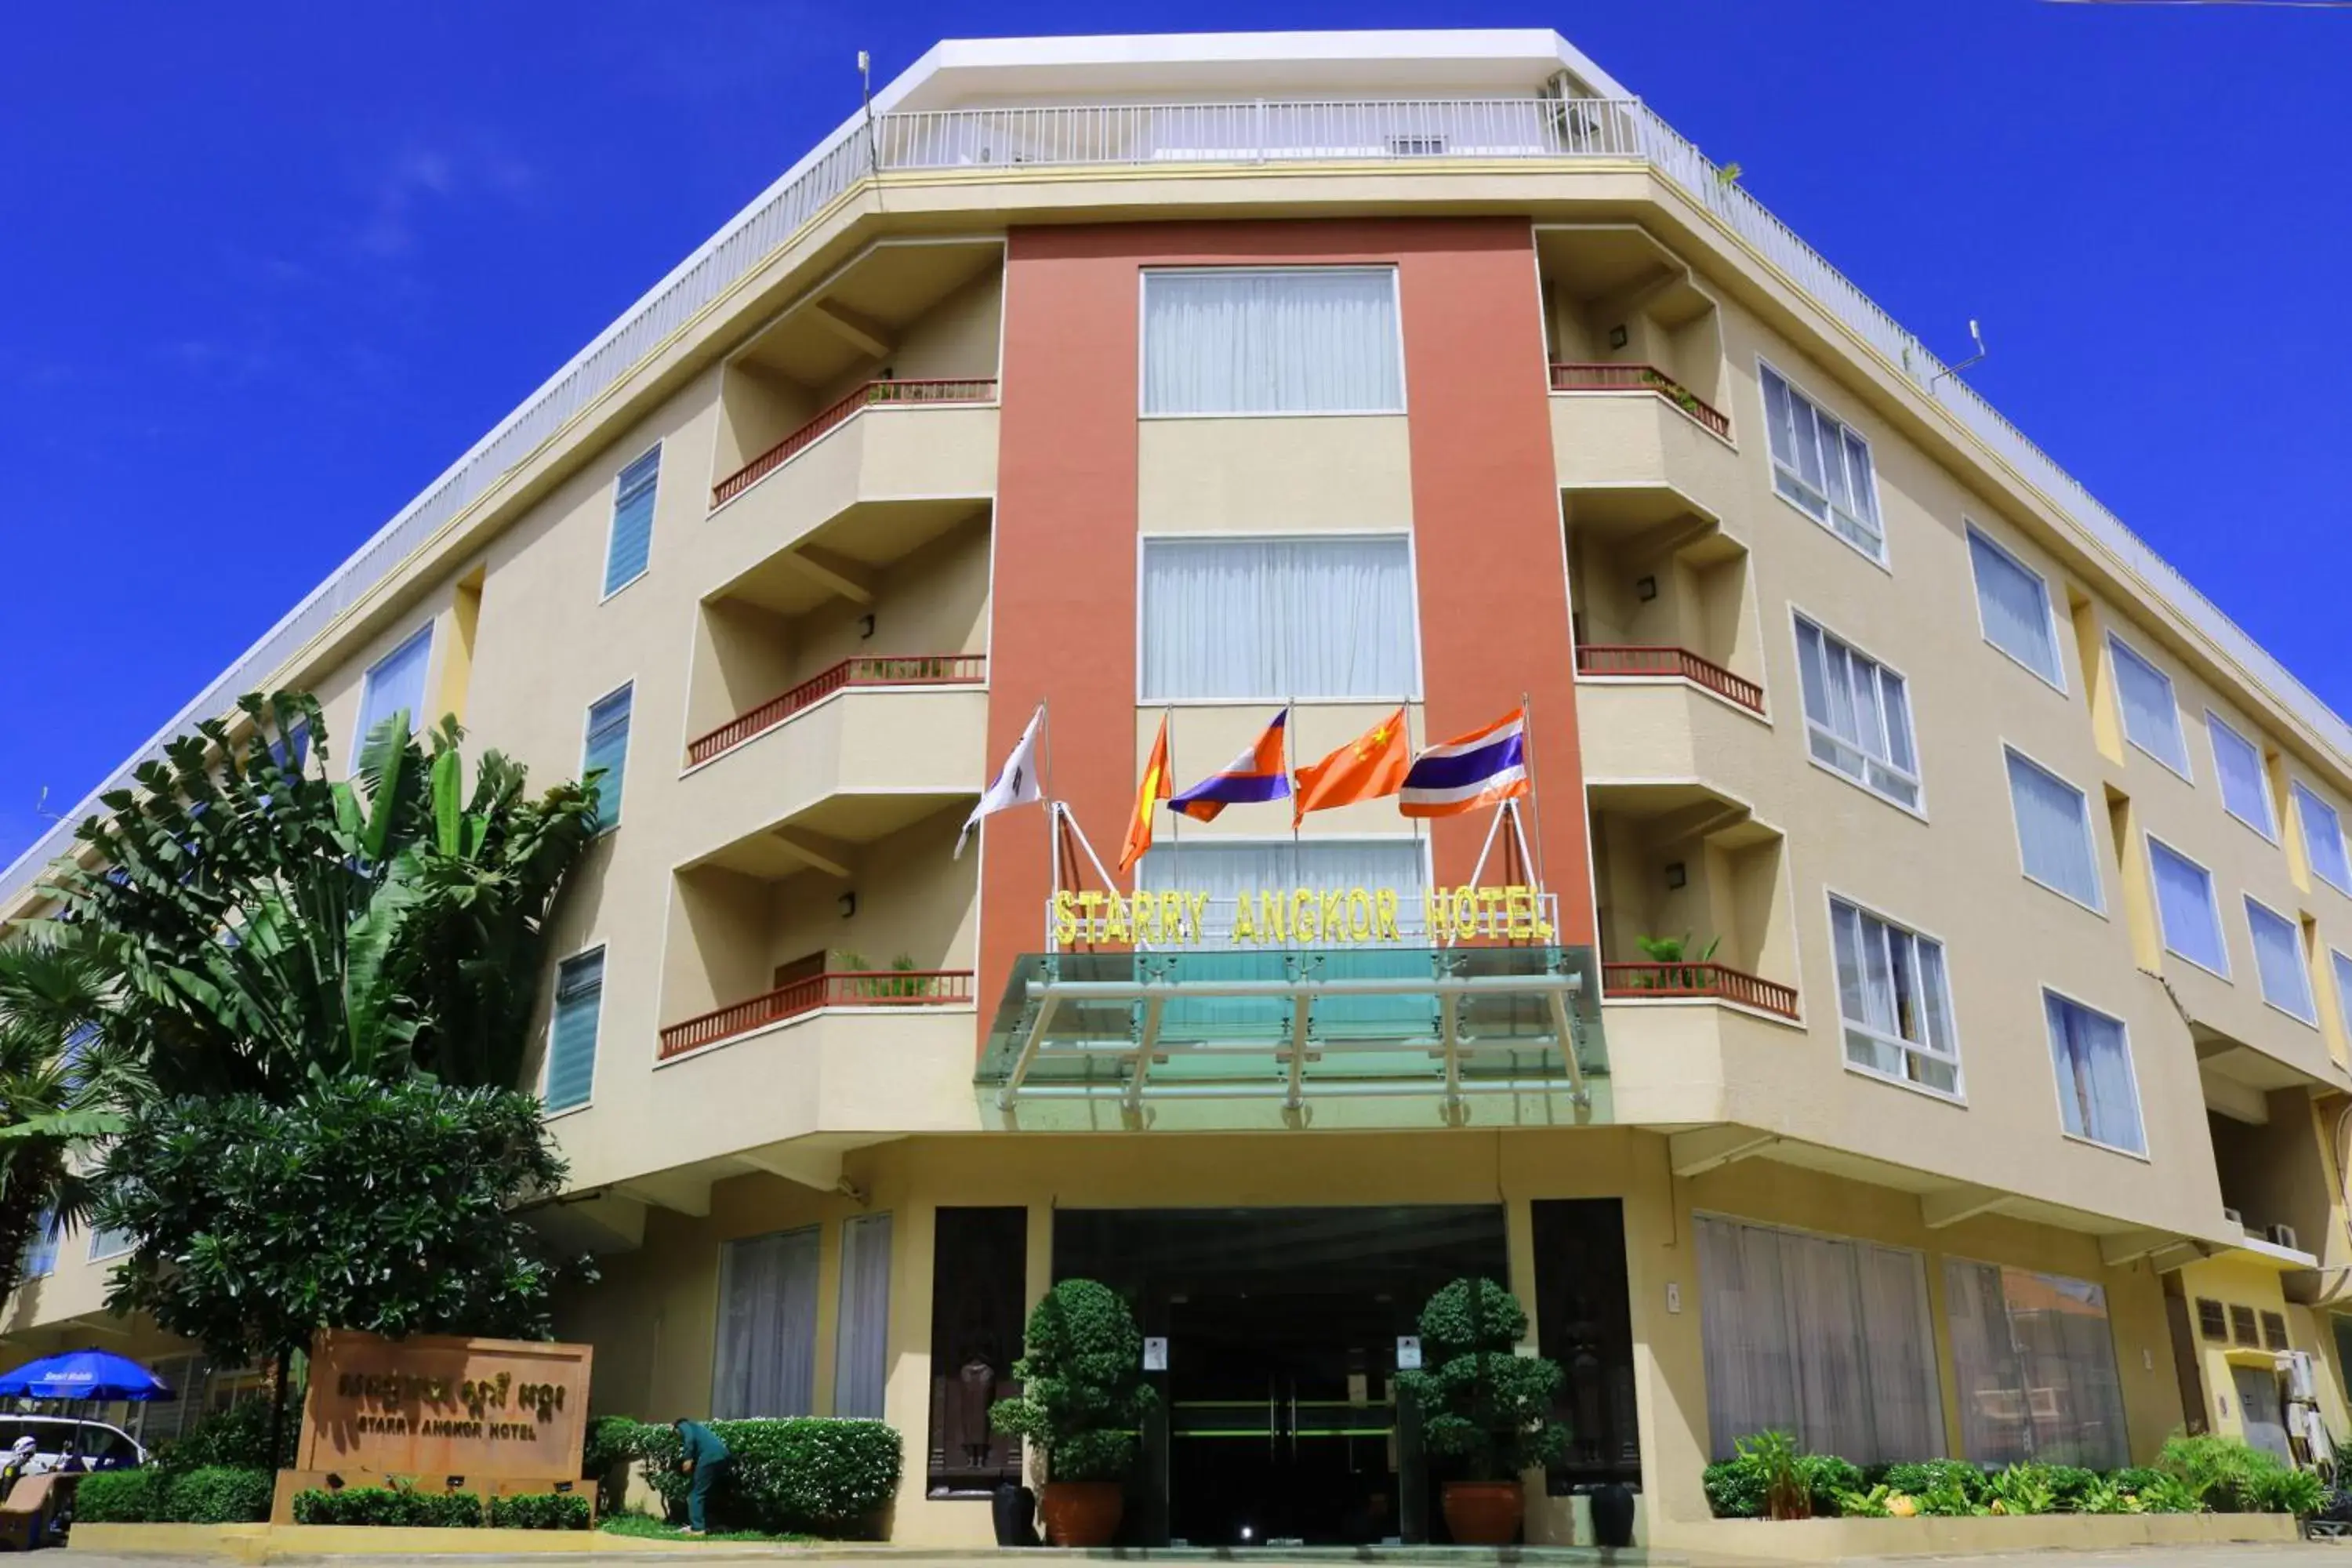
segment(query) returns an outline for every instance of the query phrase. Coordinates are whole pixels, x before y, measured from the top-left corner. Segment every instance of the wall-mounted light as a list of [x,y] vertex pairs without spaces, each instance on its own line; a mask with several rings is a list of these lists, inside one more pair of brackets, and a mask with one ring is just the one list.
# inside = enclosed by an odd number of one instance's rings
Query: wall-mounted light
[[461,1475],[451,1475],[445,1478],[446,1489],[454,1492],[463,1489],[465,1482],[465,1477]]
[[842,892],[835,902],[840,917],[845,920],[854,917],[857,909],[857,896],[855,890]]
[[1670,889],[1679,889],[1685,888],[1688,879],[1685,862],[1668,862],[1664,868],[1665,885]]
[[875,634],[877,623],[875,615],[868,613],[859,618],[860,636],[862,639],[870,639]]
[[1659,591],[1657,580],[1654,575],[1644,575],[1637,580],[1634,585],[1638,600],[1644,602],[1654,601],[1658,596]]
[[1629,330],[1624,324],[1619,324],[1612,327],[1609,333],[1609,341],[1611,348],[1624,348],[1629,341]]

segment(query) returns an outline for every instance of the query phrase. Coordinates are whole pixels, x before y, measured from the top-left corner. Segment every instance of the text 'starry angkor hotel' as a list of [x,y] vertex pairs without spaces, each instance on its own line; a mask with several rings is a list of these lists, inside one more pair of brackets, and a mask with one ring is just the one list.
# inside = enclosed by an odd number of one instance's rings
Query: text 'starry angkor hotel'
[[[1129,1514],[1136,1541],[1417,1539],[1434,1526],[1416,1445],[1393,1426],[1398,1342],[1433,1286],[1471,1271],[1506,1280],[1567,1373],[1571,1443],[1530,1528],[1566,1539],[1590,1482],[1638,1481],[1645,1540],[1670,1546],[1706,1516],[1700,1467],[1766,1424],[1849,1458],[2142,1460],[2183,1420],[2284,1448],[2308,1399],[2346,1429],[2337,1338],[2349,1265],[2338,1176],[2352,977],[2352,731],[1885,312],[1621,85],[1548,31],[1036,39],[941,44],[755,200],[392,522],[175,722],[272,683],[316,689],[341,739],[402,706],[449,714],[547,779],[611,767],[618,821],[583,870],[544,994],[541,1089],[578,1196],[543,1217],[602,1258],[604,1281],[565,1303],[560,1328],[595,1345],[597,1407],[627,1415],[880,1415],[907,1435],[899,1540],[982,1542],[1013,1451],[985,1426],[1030,1306],[1057,1277],[1111,1281],[1168,1349]],[[1163,714],[1178,790],[1226,767],[1284,713],[1293,769],[1403,711],[1415,748],[1476,731],[1526,705],[1524,811],[1412,819],[1389,797],[1306,816],[1278,799],[1177,824],[1124,876],[1118,851]],[[99,1310],[108,1238],[72,1236],[8,1322],[19,1343],[79,1342]],[[1043,702],[1042,784],[1076,826],[1026,804],[958,831]],[[20,900],[59,836],[10,874]]]

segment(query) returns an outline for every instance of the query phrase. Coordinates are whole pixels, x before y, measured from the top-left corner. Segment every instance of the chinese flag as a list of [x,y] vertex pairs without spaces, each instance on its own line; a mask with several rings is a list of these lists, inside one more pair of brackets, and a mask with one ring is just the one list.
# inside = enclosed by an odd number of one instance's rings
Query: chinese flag
[[1139,785],[1134,811],[1127,835],[1118,868],[1121,874],[1126,874],[1151,846],[1154,812],[1159,802],[1170,798],[1171,792],[1169,764],[1168,718],[1163,714],[1156,739]]
[[1296,773],[1294,826],[1309,812],[1399,794],[1412,761],[1406,738],[1404,709],[1401,708],[1367,732]]

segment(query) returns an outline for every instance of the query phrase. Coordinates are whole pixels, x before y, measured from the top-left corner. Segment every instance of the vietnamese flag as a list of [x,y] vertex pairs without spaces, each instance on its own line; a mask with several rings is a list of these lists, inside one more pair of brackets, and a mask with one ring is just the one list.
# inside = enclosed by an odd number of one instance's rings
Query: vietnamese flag
[[1169,768],[1168,717],[1163,714],[1156,739],[1139,785],[1135,806],[1119,862],[1119,872],[1125,875],[1150,847],[1152,841],[1154,811],[1158,802],[1169,798],[1171,793]]
[[1329,808],[1398,794],[1402,786],[1411,761],[1405,725],[1405,711],[1402,707],[1362,735],[1296,773],[1295,827],[1308,811]]

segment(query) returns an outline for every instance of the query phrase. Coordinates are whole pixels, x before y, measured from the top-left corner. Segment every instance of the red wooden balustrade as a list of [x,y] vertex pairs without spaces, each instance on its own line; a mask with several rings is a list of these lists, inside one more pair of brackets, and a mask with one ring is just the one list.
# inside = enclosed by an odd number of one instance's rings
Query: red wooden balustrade
[[835,692],[853,686],[976,685],[985,680],[986,656],[977,654],[885,657],[864,656],[844,660],[785,692],[752,709],[688,744],[688,765],[703,763],[779,724]]
[[1576,648],[1577,671],[1580,676],[1603,679],[1612,677],[1667,677],[1686,679],[1760,714],[1764,711],[1761,686],[1686,649],[1672,646],[1587,644]]
[[1798,994],[1793,987],[1765,980],[1719,963],[1708,962],[1646,963],[1605,963],[1601,965],[1603,996],[1612,999],[1706,998],[1732,1002],[1793,1019],[1798,1017]]
[[782,1021],[826,1007],[915,1008],[971,1002],[972,971],[893,971],[836,972],[813,976],[662,1029],[658,1058],[667,1059]]
[[997,382],[994,378],[973,379],[879,380],[865,384],[803,425],[772,447],[714,487],[711,504],[714,509],[735,497],[866,407],[880,405],[992,403],[997,398]]
[[1648,364],[1615,363],[1568,363],[1550,365],[1550,387],[1553,392],[1607,391],[1650,391],[1672,404],[1707,430],[1727,441],[1731,436],[1728,417],[1696,397],[1663,371]]

